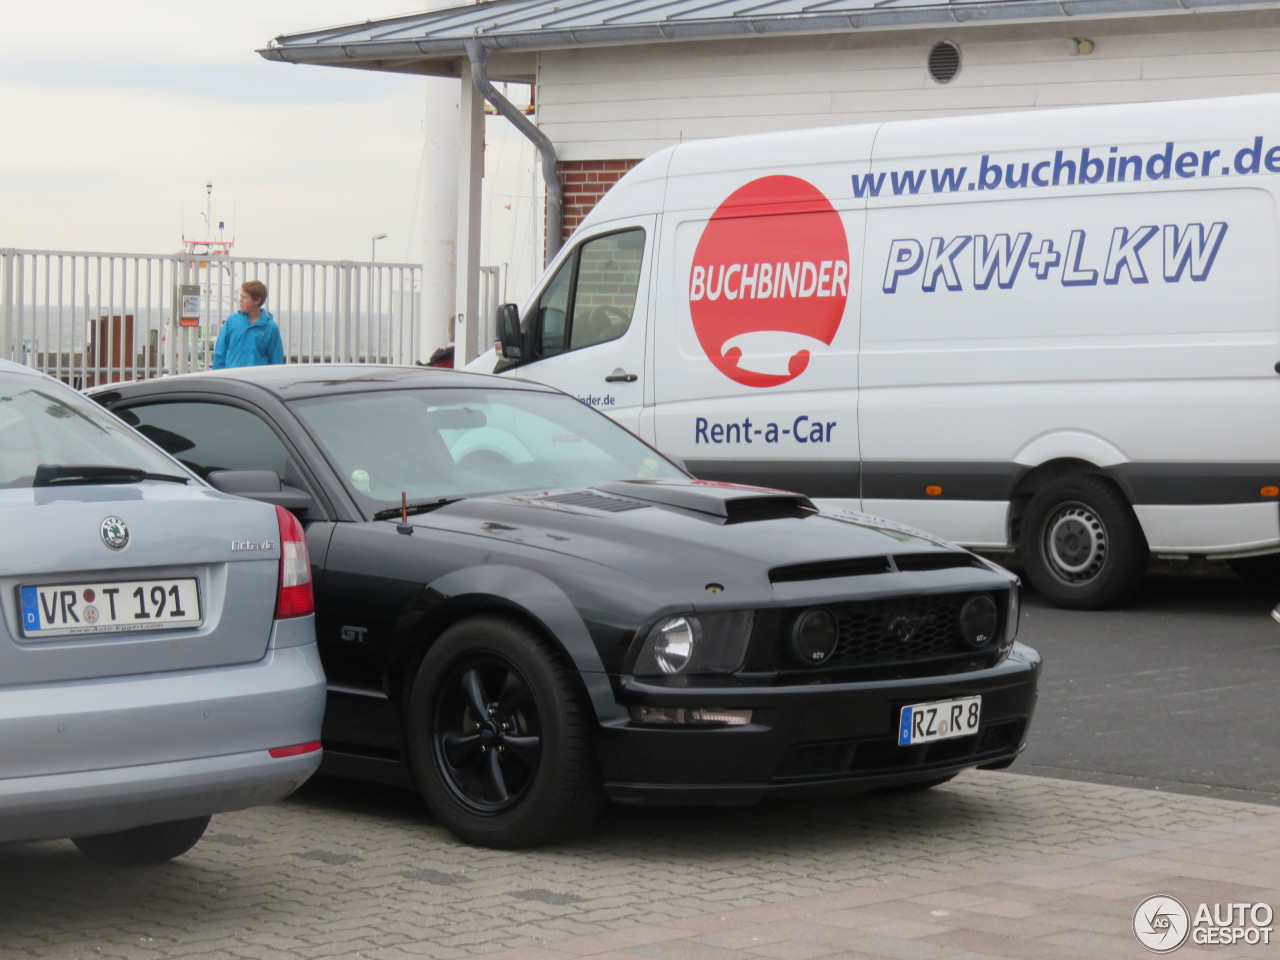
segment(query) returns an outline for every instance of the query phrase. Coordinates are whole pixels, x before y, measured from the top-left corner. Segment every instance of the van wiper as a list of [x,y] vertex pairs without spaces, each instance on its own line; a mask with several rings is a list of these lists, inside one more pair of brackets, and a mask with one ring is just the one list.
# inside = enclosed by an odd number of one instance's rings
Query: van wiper
[[32,487],[71,485],[132,483],[144,480],[160,480],[186,484],[191,479],[187,476],[150,472],[141,468],[115,465],[69,464],[39,464],[36,469]]
[[443,497],[429,500],[411,501],[404,505],[377,511],[373,515],[373,519],[378,520],[399,518],[403,516],[422,514],[467,498],[458,496],[455,497]]

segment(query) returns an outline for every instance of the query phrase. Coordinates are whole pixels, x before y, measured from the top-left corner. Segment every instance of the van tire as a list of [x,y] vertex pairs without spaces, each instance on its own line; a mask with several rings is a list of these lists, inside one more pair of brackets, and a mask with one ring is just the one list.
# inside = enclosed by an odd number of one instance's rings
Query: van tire
[[1120,604],[1134,593],[1145,575],[1148,556],[1147,544],[1132,508],[1116,487],[1104,478],[1090,474],[1074,474],[1047,483],[1032,496],[1022,523],[1021,554],[1028,581],[1036,593],[1055,606],[1071,609],[1101,609]]
[[603,807],[603,791],[594,746],[594,718],[563,656],[526,624],[499,616],[474,616],[452,625],[431,645],[418,670],[407,707],[407,742],[415,780],[434,817],[460,839],[479,846],[514,849],[551,843],[586,830]]

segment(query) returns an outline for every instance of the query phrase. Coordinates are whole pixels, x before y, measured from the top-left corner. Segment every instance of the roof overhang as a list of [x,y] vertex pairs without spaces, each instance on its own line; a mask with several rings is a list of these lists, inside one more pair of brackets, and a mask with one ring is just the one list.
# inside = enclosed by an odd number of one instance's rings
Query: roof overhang
[[496,80],[531,80],[535,53],[544,50],[614,45],[739,38],[788,34],[830,35],[873,30],[896,30],[1196,13],[1219,11],[1280,10],[1278,0],[719,0],[613,0],[491,0],[481,3],[279,37],[257,52],[267,60],[441,76],[461,76],[458,64],[467,59],[466,40],[477,39],[493,54],[489,71]]

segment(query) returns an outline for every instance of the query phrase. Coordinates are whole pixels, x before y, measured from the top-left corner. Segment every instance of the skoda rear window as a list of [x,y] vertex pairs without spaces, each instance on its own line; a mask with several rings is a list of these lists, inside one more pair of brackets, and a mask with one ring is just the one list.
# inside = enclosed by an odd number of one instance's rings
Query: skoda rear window
[[26,375],[0,374],[0,487],[32,487],[38,466],[71,464],[136,468],[151,473],[182,474],[177,465],[137,436],[114,416],[71,390],[45,379]]

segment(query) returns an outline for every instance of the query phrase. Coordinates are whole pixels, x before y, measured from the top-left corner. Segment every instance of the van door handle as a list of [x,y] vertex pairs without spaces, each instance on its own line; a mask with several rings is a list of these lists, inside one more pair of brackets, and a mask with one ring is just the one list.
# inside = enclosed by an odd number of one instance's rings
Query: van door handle
[[626,372],[620,368],[604,378],[606,382],[625,382],[629,383],[638,380],[638,375]]

